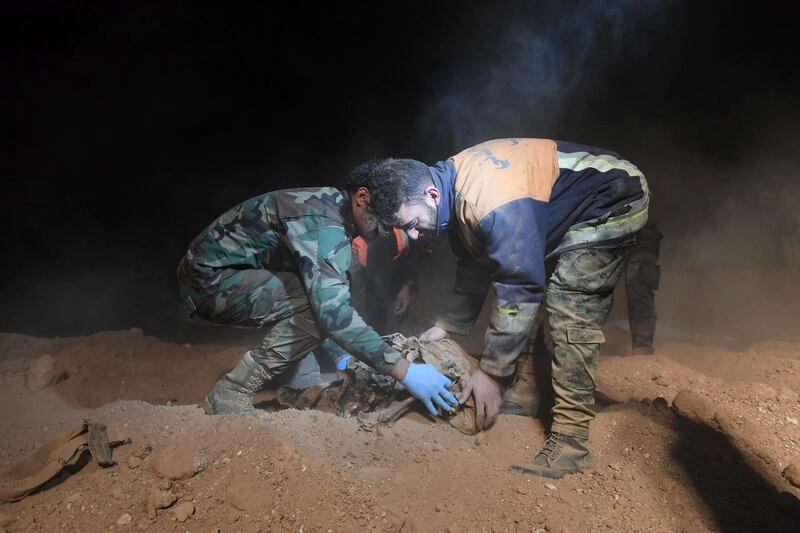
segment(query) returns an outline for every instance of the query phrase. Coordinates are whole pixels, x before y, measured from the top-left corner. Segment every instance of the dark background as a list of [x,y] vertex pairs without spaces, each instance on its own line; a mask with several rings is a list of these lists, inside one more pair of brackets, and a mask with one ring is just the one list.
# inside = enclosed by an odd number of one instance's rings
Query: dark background
[[798,171],[798,80],[794,19],[783,4],[679,1],[538,2],[310,3],[263,5],[253,9],[217,4],[201,7],[162,2],[4,3],[1,9],[2,233],[0,271],[0,330],[39,335],[73,335],[134,326],[157,331],[176,304],[175,267],[190,240],[212,219],[241,200],[279,187],[342,184],[355,164],[373,157],[406,156],[432,163],[486,139],[508,136],[558,138],[613,149],[637,164],[648,177],[654,194],[653,215],[666,234],[659,308],[663,320],[694,331],[737,332],[751,339],[797,337],[799,329],[800,229]]

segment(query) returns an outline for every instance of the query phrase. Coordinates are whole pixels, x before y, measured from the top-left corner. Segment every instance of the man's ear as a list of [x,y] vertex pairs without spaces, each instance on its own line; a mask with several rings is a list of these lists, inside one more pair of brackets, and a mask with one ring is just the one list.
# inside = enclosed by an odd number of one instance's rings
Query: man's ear
[[434,185],[429,185],[425,190],[425,194],[433,200],[435,204],[438,208],[441,197],[440,193]]
[[355,199],[357,207],[366,208],[369,206],[371,199],[371,194],[368,188],[362,186],[357,189],[355,195]]

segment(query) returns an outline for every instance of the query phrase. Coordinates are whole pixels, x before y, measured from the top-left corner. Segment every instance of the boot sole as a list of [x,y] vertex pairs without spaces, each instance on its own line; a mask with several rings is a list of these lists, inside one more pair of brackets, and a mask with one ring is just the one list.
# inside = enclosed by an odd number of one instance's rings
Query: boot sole
[[509,467],[509,471],[529,476],[538,477],[542,477],[552,479],[559,479],[563,478],[566,474],[577,474],[581,472],[553,472],[534,470],[525,467],[513,465]]

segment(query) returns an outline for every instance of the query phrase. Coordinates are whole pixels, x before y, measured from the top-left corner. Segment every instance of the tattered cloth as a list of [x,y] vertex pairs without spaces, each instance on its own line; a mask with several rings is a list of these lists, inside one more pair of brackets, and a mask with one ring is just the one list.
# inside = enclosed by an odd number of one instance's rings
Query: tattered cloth
[[125,440],[109,441],[106,425],[85,419],[81,426],[49,442],[18,463],[0,470],[0,502],[13,502],[21,500],[50,481],[65,468],[80,466],[83,455],[88,452],[100,466],[111,466],[116,464],[112,459],[111,448],[129,441]]
[[[340,373],[341,380],[320,384],[304,389],[297,389],[285,385],[277,390],[277,400],[282,406],[300,409],[315,409],[334,413],[344,417],[358,417],[363,428],[370,429],[375,422],[381,421],[390,425],[413,405],[413,399],[397,381],[390,377],[378,373],[368,366],[351,357],[347,369]],[[453,381],[453,391],[456,396],[461,393],[471,373],[477,366],[477,362],[454,341],[450,339],[422,343],[415,337],[407,337],[397,333],[382,338],[412,363],[428,363]],[[473,435],[477,433],[474,400],[470,400],[445,418],[449,424],[463,433]],[[382,410],[382,415],[375,414]]]

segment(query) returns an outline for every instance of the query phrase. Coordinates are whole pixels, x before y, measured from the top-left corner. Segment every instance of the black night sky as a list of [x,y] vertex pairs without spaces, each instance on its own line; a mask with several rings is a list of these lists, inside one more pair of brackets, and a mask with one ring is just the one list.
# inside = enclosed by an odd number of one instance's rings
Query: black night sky
[[610,148],[636,163],[647,175],[654,193],[653,215],[665,231],[661,315],[668,320],[701,321],[716,332],[756,320],[773,328],[750,328],[763,336],[795,336],[800,282],[800,189],[797,163],[800,74],[795,53],[798,27],[781,2],[609,1],[537,2],[262,3],[251,9],[217,2],[203,7],[167,2],[4,2],[0,10],[2,41],[2,238],[0,331],[45,335],[72,335],[137,326],[153,329],[176,303],[175,267],[190,240],[217,215],[250,196],[287,186],[341,185],[354,165],[373,157],[402,156],[433,163],[481,141],[499,137],[550,137]]

